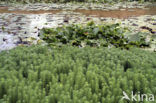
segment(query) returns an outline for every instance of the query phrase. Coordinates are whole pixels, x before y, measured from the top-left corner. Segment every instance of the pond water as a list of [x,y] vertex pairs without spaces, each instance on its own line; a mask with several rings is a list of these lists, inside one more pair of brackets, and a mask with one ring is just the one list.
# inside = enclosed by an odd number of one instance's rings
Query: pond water
[[82,13],[88,16],[90,15],[94,15],[98,17],[105,17],[120,18],[120,19],[125,18],[138,16],[145,15],[156,15],[156,6],[153,7],[141,9],[139,8],[131,8],[127,9],[129,8],[126,9],[122,8],[118,10],[108,10],[110,11],[106,10],[76,10],[73,12],[77,12]]
[[81,9],[71,10],[41,10],[43,9],[37,10],[9,10],[9,8],[4,6],[1,7],[0,8],[0,51],[5,50],[11,49],[17,46],[18,45],[29,45],[39,43],[37,42],[41,39],[38,37],[40,30],[44,27],[55,27],[60,26],[65,24],[76,23],[85,23],[91,20],[92,20],[98,23],[104,22],[122,22],[123,25],[131,25],[136,26],[133,28],[137,28],[138,31],[140,26],[148,26],[153,27],[153,31],[156,31],[156,6],[152,6],[141,9],[137,8],[129,9],[120,8],[119,10],[85,10]]
[[[82,9],[78,10],[80,9],[75,10],[71,10],[71,11],[81,13],[87,16],[92,15],[99,17],[105,17],[120,18],[126,18],[135,16],[148,15],[156,15],[156,6],[147,6],[149,7],[141,8],[120,8],[117,10],[84,10]],[[8,7],[0,7],[0,13],[9,13],[24,14],[40,14],[49,13],[54,14],[62,11],[64,10],[9,10]],[[68,11],[70,11],[69,9]]]

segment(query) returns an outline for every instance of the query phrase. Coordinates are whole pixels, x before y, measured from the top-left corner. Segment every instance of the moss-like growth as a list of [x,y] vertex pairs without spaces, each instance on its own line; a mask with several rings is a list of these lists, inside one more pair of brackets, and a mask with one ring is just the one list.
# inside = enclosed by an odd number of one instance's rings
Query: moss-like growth
[[128,103],[120,98],[123,96],[122,91],[126,91],[129,95],[133,91],[135,92],[156,94],[156,88],[155,90],[156,80],[156,63],[155,65],[156,58],[156,54],[152,52],[145,51],[138,49],[132,49],[128,51],[115,48],[107,49],[109,48],[93,48],[89,47],[83,48],[64,46],[61,48],[52,48],[40,46],[34,46],[30,47],[18,47],[13,50],[2,52],[0,54],[0,102],[3,103]]

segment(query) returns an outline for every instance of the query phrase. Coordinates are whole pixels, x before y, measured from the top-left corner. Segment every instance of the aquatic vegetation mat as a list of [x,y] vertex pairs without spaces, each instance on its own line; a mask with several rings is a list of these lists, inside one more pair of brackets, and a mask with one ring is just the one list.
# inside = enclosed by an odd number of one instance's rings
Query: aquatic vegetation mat
[[60,45],[64,44],[82,47],[84,47],[88,45],[92,47],[101,47],[99,46],[106,47],[111,47],[113,46],[128,49],[131,47],[149,47],[150,45],[150,41],[146,41],[147,35],[149,34],[139,32],[135,33],[135,34],[129,31],[128,28],[122,28],[118,23],[109,25],[107,24],[102,24],[96,25],[92,20],[90,23],[89,21],[86,25],[76,24],[72,24],[65,26],[54,28],[43,28],[41,31],[41,33],[40,38],[44,40],[50,45]]
[[115,48],[107,49],[109,48],[95,48],[89,47],[81,48],[70,46],[64,46],[61,48],[57,48],[46,46],[33,46],[31,47],[18,47],[15,49],[8,51],[4,51],[0,53],[0,103],[133,103],[129,101],[122,100],[123,93],[121,92],[125,91],[129,96],[133,90],[134,94],[140,92],[140,94],[152,94],[156,95],[156,87],[155,89],[156,81],[156,62],[156,53],[147,51],[135,48],[128,50],[123,50]]

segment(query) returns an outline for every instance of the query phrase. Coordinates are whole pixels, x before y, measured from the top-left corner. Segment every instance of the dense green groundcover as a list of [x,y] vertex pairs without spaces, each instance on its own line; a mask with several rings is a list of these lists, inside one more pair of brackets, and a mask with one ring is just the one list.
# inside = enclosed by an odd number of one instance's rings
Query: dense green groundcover
[[117,2],[132,1],[146,2],[147,1],[151,2],[156,1],[156,0],[0,0],[0,2],[4,2],[15,3],[35,3],[40,2],[49,3],[54,2],[54,3],[58,2],[62,3],[71,2],[93,2],[96,3],[94,2],[101,3],[106,3]]
[[119,25],[119,23],[113,24],[101,24],[97,25],[92,21],[90,22],[89,22],[85,25],[79,24],[75,24],[65,25],[61,27],[53,28],[43,28],[40,36],[41,38],[42,39],[46,41],[49,45],[60,45],[65,44],[75,46],[84,47],[87,45],[91,46],[92,47],[112,47],[112,46],[121,48],[128,49],[131,47],[149,47],[150,45],[150,41],[146,41],[147,35],[149,34],[139,32],[135,33],[135,34],[131,32],[128,28],[124,28]]
[[[144,51],[140,49],[134,48],[127,50],[123,50],[115,48],[107,49],[109,48],[93,48],[89,47],[81,48],[76,47],[64,46],[61,48],[56,48],[44,46],[36,46],[28,47],[18,47],[15,49],[9,51],[5,51],[0,53],[0,103],[133,103],[127,101],[121,100],[122,96],[122,91],[124,91],[130,95],[132,90],[135,94],[136,93],[140,92],[140,94],[147,94],[147,93],[156,95],[156,55],[154,52]],[[145,99],[143,103],[147,103]],[[138,102],[132,102],[135,103],[140,103]]]

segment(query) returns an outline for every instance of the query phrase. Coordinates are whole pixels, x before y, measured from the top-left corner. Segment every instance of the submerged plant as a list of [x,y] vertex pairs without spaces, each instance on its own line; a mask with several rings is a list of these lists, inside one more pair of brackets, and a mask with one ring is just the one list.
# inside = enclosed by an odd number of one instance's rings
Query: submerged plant
[[1,28],[4,33],[5,29],[3,25]]

